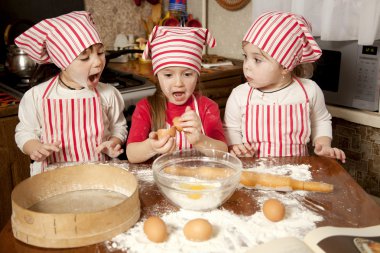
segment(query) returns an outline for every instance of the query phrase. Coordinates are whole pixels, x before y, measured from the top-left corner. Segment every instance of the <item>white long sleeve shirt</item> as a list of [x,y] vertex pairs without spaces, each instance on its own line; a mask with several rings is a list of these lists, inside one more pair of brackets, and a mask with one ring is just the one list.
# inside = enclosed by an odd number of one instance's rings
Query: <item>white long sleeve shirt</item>
[[[30,89],[25,93],[20,102],[18,116],[20,121],[16,128],[15,139],[18,147],[23,151],[23,147],[26,142],[30,140],[36,139],[40,140],[42,132],[43,116],[42,100],[43,94],[51,80],[49,80]],[[127,127],[126,120],[123,114],[124,108],[124,101],[119,91],[109,84],[99,83],[96,89],[99,94],[102,108],[104,129],[103,141],[107,140],[112,136],[119,138],[122,142],[126,142],[127,132]],[[72,90],[64,88],[59,85],[55,85],[49,94],[49,98],[65,99],[80,98],[88,98],[94,96],[94,92],[86,88],[81,90]]]
[[[233,89],[227,101],[224,117],[224,129],[228,145],[241,144],[243,143],[243,139],[242,126],[244,126],[246,118],[246,112],[247,98],[250,88],[251,88],[248,83],[244,83]],[[311,124],[311,139],[314,143],[315,139],[322,136],[326,136],[332,138],[331,116],[326,107],[323,94],[321,89],[313,80],[300,78],[299,79],[303,84],[308,95],[309,99],[310,113],[309,117]],[[275,103],[280,105],[293,104],[303,102],[305,102],[305,94],[299,85],[295,81],[291,85],[279,91],[271,93],[264,93],[256,89],[253,92],[251,98],[251,103],[266,105],[271,105]]]

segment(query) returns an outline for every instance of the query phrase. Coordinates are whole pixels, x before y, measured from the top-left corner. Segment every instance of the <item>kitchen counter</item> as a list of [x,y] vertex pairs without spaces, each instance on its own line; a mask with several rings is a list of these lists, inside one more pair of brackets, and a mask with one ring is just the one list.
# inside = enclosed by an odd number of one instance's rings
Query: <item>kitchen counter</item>
[[[287,164],[310,164],[312,176],[314,181],[321,181],[335,185],[333,193],[310,193],[304,196],[301,202],[305,207],[316,212],[325,219],[316,224],[317,226],[362,227],[380,224],[380,207],[356,182],[343,168],[337,161],[328,158],[311,156],[309,157],[298,157],[274,158],[270,161],[273,166]],[[145,218],[153,214],[162,214],[166,212],[176,210],[161,194],[154,182],[140,181],[139,192],[142,213],[141,219]],[[251,190],[245,189],[238,189],[234,194],[222,207],[239,215],[251,215],[258,211],[259,207],[255,200],[266,194],[266,191]],[[57,252],[57,249],[47,249],[35,247],[25,244],[17,240],[13,237],[10,219],[0,234],[0,252],[32,252],[36,253],[51,252]],[[110,252],[103,242],[98,244],[72,249],[64,249],[58,251],[60,252]],[[149,168],[150,164],[129,164],[129,169],[134,173],[138,170],[144,168]],[[256,159],[250,158],[243,158],[243,165],[247,168],[255,166]],[[156,210],[159,205],[160,210]]]
[[[150,61],[131,60],[125,63],[120,63],[108,62],[107,67],[111,69],[122,72],[130,73],[147,78],[154,83],[157,83],[157,80],[153,74],[152,66]],[[208,69],[202,68],[201,71],[200,81],[203,82],[215,79],[220,79],[232,76],[238,75],[242,75],[242,65],[237,64],[233,66],[221,66],[216,68],[212,68]]]
[[[221,66],[209,69],[203,68],[201,69],[200,82],[199,87],[202,95],[207,96],[218,104],[220,110],[221,118],[223,118],[225,106],[228,98],[233,88],[234,88],[245,81],[243,73],[242,62],[237,60],[231,60],[234,65],[232,66]],[[125,73],[129,73],[138,76],[146,78],[157,85],[158,81],[153,74],[151,62],[145,61],[133,60],[126,63],[108,63],[107,67],[113,70]]]

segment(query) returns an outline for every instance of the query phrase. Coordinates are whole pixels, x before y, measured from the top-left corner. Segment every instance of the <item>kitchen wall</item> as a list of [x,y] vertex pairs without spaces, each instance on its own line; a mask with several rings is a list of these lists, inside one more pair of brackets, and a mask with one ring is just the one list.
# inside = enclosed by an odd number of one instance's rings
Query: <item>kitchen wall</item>
[[238,59],[242,59],[242,55],[241,42],[246,32],[250,26],[252,22],[252,1],[249,3],[242,9],[235,11],[230,11],[223,8],[214,0],[208,0],[207,15],[207,20],[208,28],[210,29],[217,41],[217,47],[212,49],[208,49],[208,54],[215,54],[220,55],[231,58]]
[[133,34],[138,37],[140,36],[145,37],[145,33],[142,24],[141,19],[146,19],[151,13],[151,4],[143,0],[140,7],[136,5],[133,0],[84,0],[85,4],[85,9],[92,13],[95,22],[103,42],[107,48],[112,49],[117,34],[121,33],[128,34]]

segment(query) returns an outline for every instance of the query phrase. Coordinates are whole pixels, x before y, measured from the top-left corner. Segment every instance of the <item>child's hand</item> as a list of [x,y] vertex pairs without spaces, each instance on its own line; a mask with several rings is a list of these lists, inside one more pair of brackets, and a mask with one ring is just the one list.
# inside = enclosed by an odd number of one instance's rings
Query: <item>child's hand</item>
[[49,144],[44,144],[40,143],[35,150],[31,152],[30,157],[33,160],[40,162],[44,160],[48,157],[54,152],[58,152],[60,150],[59,146],[61,143],[61,141],[56,141],[56,142]]
[[238,157],[254,157],[255,155],[255,149],[251,145],[247,143],[242,143],[244,144],[238,144],[229,146],[229,152],[234,155]]
[[342,161],[344,164],[346,157],[344,151],[341,150],[337,148],[333,148],[329,146],[323,145],[317,143],[315,144],[314,153],[320,156],[324,156],[337,159]]
[[118,157],[122,152],[123,154],[123,149],[122,149],[120,144],[113,142],[115,141],[109,140],[102,143],[96,148],[96,152],[98,153],[102,153],[101,152],[108,155],[109,157],[114,158]]
[[180,125],[183,129],[183,132],[185,132],[187,140],[189,141],[189,143],[193,145],[200,141],[203,134],[202,133],[202,125],[201,121],[199,117],[194,110],[193,110],[188,106],[187,105],[185,112],[180,118]]
[[149,134],[149,138],[148,140],[153,151],[157,154],[164,154],[176,150],[176,144],[175,137],[172,137],[168,135],[160,139],[158,139],[158,137],[157,132],[152,132]]

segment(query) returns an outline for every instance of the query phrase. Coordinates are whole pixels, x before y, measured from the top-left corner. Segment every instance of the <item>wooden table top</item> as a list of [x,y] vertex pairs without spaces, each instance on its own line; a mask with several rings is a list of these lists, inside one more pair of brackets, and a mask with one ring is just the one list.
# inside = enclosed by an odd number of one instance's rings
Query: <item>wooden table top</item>
[[[315,225],[319,226],[362,227],[380,224],[380,207],[356,182],[337,161],[328,158],[312,156],[309,157],[299,157],[273,158],[268,162],[274,166],[288,164],[307,164],[311,165],[311,173],[314,181],[321,181],[335,185],[333,193],[312,193],[302,196],[301,203],[307,207],[320,214],[324,219]],[[69,249],[48,249],[31,246],[15,239],[12,233],[11,223],[10,220],[0,233],[0,252],[15,252],[19,253],[26,252],[38,253],[49,252],[77,252],[81,253],[94,252],[110,252],[104,243],[100,243],[84,247]],[[157,205],[163,208],[159,211],[163,213],[172,210],[176,210],[161,194],[156,185],[152,181],[149,186],[141,182],[139,192],[141,204],[141,219],[145,218],[153,213],[157,214]],[[260,207],[252,196],[261,197],[266,192],[249,189],[242,189],[236,191],[234,195],[221,207],[240,215],[253,215]],[[245,168],[249,168],[255,166],[256,160],[251,158],[242,159]],[[133,172],[139,169],[149,167],[149,164],[130,164],[129,167]],[[312,208],[313,203],[324,208]]]

